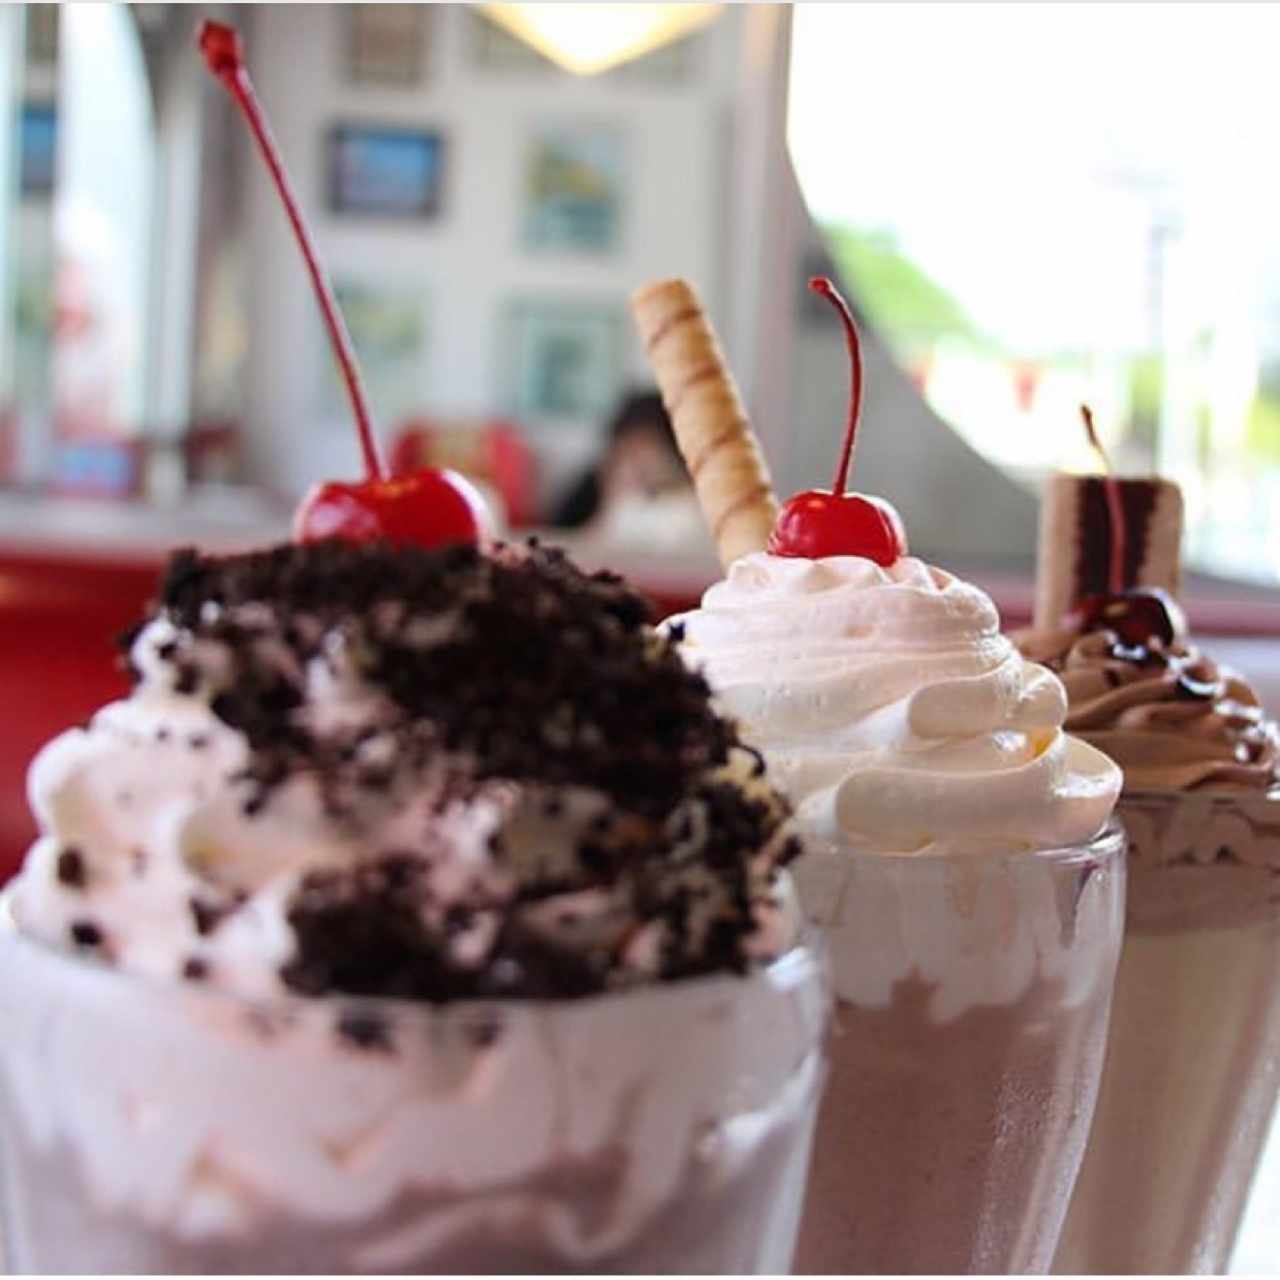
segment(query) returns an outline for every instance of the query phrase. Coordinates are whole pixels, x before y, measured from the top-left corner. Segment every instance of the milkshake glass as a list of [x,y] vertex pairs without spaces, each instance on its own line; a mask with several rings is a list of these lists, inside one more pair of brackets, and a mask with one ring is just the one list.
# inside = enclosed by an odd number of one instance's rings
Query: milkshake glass
[[1127,922],[1106,1066],[1090,1141],[1055,1264],[1057,1272],[1215,1274],[1226,1271],[1280,1087],[1280,851],[1280,794],[1248,796],[1227,792],[1137,791],[1123,795],[1118,810],[1131,836]]
[[243,1273],[781,1272],[791,1259],[821,1077],[826,998],[819,959],[803,946],[751,977],[718,976],[575,1001],[424,1006],[401,1002],[286,999],[265,1003],[121,973],[8,932],[0,943],[0,1063],[5,1261],[10,1272]]
[[823,1103],[796,1266],[799,1272],[1017,1273],[1045,1271],[1049,1267],[1087,1135],[1105,1048],[1108,1010],[1123,921],[1123,837],[1115,829],[1074,849],[963,858],[885,856],[847,849],[811,850],[796,867],[800,893],[828,937],[838,1006],[831,1049],[833,1085]]
[[1102,753],[1062,732],[1067,696],[1055,675],[1023,659],[999,630],[996,607],[980,590],[906,555],[887,567],[857,555],[809,559],[756,552],[738,559],[693,612],[674,620],[687,660],[707,677],[720,705],[764,753],[771,774],[794,801],[806,851],[793,868],[804,910],[827,932],[837,1004],[831,1074],[815,1133],[815,1160],[795,1263],[801,1272],[1007,1272],[1048,1268],[1081,1157],[1101,1069],[1108,1012],[1123,923],[1123,837],[1107,825],[1120,787],[1120,771]]
[[1126,772],[1118,809],[1131,841],[1126,937],[1117,980],[1111,1035],[1095,1121],[1054,1268],[1064,1272],[1183,1273],[1223,1271],[1228,1263],[1280,1084],[1280,899],[1274,883],[1280,864],[1280,796],[1275,792],[1279,739],[1248,683],[1204,654],[1190,640],[1175,602],[1151,591],[1134,591],[1088,603],[1063,626],[1036,628],[1016,637],[1024,652],[1058,670],[1069,695],[1068,727],[1116,759]]

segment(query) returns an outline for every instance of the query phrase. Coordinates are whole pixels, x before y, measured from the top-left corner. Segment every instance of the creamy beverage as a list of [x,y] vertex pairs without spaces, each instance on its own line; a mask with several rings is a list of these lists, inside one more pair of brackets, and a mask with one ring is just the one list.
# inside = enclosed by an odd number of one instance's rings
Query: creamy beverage
[[1122,838],[1106,829],[1120,784],[1119,770],[1101,752],[1063,731],[1067,697],[1056,675],[1024,659],[1000,632],[995,607],[981,590],[905,554],[885,565],[855,554],[810,558],[761,552],[740,557],[695,611],[671,622],[689,665],[705,674],[721,707],[761,749],[778,784],[792,798],[807,846],[794,872],[805,910],[826,932],[838,1002],[830,1084],[822,1106],[796,1268],[803,1272],[998,1272],[1046,1270],[1050,1262],[1083,1150],[1100,1073],[1123,916]]
[[783,865],[796,854],[784,801],[672,646],[644,623],[644,602],[610,575],[583,576],[558,554],[534,548],[412,550],[331,542],[223,559],[177,556],[151,616],[128,644],[134,692],[51,743],[32,766],[30,790],[41,833],[6,898],[0,969],[4,1245],[10,1270],[163,1272],[780,1271],[790,1263],[823,1063],[826,992],[820,966],[803,940]]
[[1277,1094],[1276,1062],[1280,1057],[1280,796],[1276,792],[1277,734],[1248,684],[1187,641],[1179,610],[1151,593],[1087,609],[1064,626],[1032,630],[1018,637],[1024,651],[1058,669],[1069,693],[1068,727],[1112,755],[1126,771],[1119,811],[1130,834],[1130,882],[1125,945],[1117,982],[1107,1063],[1088,1151],[1054,1268],[1062,1272],[1215,1273],[1226,1269]]

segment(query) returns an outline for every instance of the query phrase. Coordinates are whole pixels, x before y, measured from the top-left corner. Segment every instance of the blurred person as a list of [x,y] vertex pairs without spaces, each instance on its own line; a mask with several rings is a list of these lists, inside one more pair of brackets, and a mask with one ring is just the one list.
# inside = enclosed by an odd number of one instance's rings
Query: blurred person
[[690,511],[700,528],[700,516],[690,480],[678,448],[669,417],[657,392],[633,390],[623,396],[607,430],[603,456],[572,483],[553,511],[553,522],[557,527],[577,529],[607,537],[621,534],[622,540],[670,542],[672,533],[686,534]]

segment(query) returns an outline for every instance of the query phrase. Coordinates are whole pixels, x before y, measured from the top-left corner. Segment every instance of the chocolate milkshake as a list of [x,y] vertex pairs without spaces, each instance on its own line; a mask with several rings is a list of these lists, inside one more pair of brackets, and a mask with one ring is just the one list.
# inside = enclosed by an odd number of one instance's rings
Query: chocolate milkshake
[[1278,735],[1246,681],[1217,664],[1188,639],[1180,609],[1156,590],[1134,590],[1087,600],[1063,626],[1036,628],[1017,637],[1024,652],[1058,670],[1070,696],[1067,726],[1118,760],[1126,775],[1119,809],[1131,841],[1126,938],[1117,983],[1106,1069],[1089,1147],[1054,1268],[1063,1272],[1185,1273],[1225,1270],[1277,1095],[1280,1036],[1280,794],[1277,788]]
[[831,281],[816,277],[809,286],[834,304],[845,328],[851,363],[850,412],[831,490],[806,491],[777,506],[737,395],[705,390],[725,375],[718,346],[693,292],[679,280],[652,285],[632,298],[635,316],[727,571],[694,611],[667,624],[691,666],[707,677],[720,707],[754,737],[779,785],[794,801],[806,851],[794,867],[803,906],[827,937],[838,1004],[830,1083],[824,1097],[797,1260],[799,1272],[1003,1272],[1048,1269],[1080,1159],[1096,1093],[1122,924],[1123,839],[1107,826],[1120,785],[1119,770],[1102,753],[1062,731],[1067,699],[1058,678],[1023,659],[999,630],[997,611],[985,593],[909,555],[903,521],[882,498],[847,491],[862,392],[862,359],[854,318]]
[[1119,770],[1098,751],[1062,731],[1066,697],[1056,676],[1024,660],[999,632],[996,609],[982,591],[907,555],[888,568],[854,556],[810,560],[759,553],[742,557],[695,611],[673,622],[689,664],[707,675],[721,707],[755,736],[779,784],[793,799],[807,848],[794,870],[803,905],[827,937],[838,1004],[830,1081],[821,1109],[796,1269],[807,1272],[1008,1272],[1045,1270],[1050,1263],[1084,1145],[1101,1068],[1123,910],[1122,838],[1105,828],[1119,784]]
[[3,903],[0,1063],[6,1258],[11,1270],[165,1272],[779,1271],[790,1261],[820,1080],[826,1004],[821,968],[801,937],[783,866],[795,852],[784,802],[672,647],[644,623],[644,603],[612,576],[585,577],[558,555],[536,548],[416,550],[326,543],[219,560],[184,553],[173,562],[153,614],[128,643],[134,692],[50,744],[33,765],[30,791],[42,833]]

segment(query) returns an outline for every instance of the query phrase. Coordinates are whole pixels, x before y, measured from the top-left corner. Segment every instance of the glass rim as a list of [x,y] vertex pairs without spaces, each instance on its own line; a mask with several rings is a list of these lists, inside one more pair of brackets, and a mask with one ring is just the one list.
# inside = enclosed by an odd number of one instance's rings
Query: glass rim
[[658,996],[694,995],[720,988],[743,991],[763,981],[780,988],[799,987],[812,978],[825,981],[825,944],[820,928],[801,918],[791,947],[770,961],[754,964],[744,972],[722,969],[681,978],[652,980],[574,997],[470,997],[437,1002],[394,996],[331,992],[314,997],[286,990],[266,995],[250,995],[219,986],[127,970],[24,932],[13,919],[9,893],[0,891],[0,948],[12,945],[81,976],[84,980],[124,991],[143,990],[213,1008],[228,1008],[272,1020],[331,1019],[362,1012],[394,1024],[416,1021],[438,1025],[509,1022],[546,1013],[590,1009]]
[[827,841],[817,846],[819,851],[834,853],[836,857],[848,858],[862,865],[882,864],[896,866],[914,865],[924,867],[968,867],[981,868],[993,865],[1032,864],[1070,865],[1077,862],[1117,861],[1123,857],[1129,839],[1123,824],[1113,811],[1106,825],[1090,839],[1075,844],[1017,849],[999,849],[970,853],[938,852],[882,852],[867,848]]

